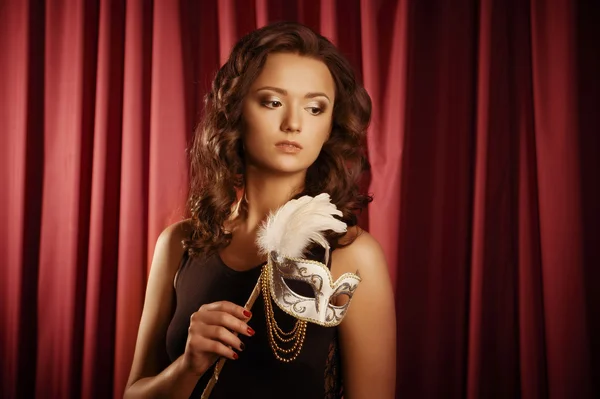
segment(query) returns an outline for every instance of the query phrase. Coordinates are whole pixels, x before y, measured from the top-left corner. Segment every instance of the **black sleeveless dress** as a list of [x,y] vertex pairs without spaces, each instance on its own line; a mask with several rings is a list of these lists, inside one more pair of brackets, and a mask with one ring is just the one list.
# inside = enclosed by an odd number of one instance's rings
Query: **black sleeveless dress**
[[[245,346],[245,350],[239,354],[239,360],[227,360],[209,399],[238,398],[270,398],[303,399],[322,398],[333,399],[342,397],[342,380],[336,327],[322,327],[308,322],[304,345],[299,355],[293,362],[284,363],[276,359],[268,342],[263,298],[261,294],[252,308],[253,317],[248,323],[256,332],[253,337],[239,336]],[[166,343],[168,354],[172,362],[184,353],[191,314],[204,304],[224,300],[244,306],[259,277],[262,265],[243,272],[230,269],[216,253],[208,258],[190,257],[186,253],[182,259],[175,285],[176,295],[176,308],[167,332]],[[276,321],[285,332],[291,330],[296,320],[273,304]],[[190,398],[199,398],[214,372],[212,367],[201,377]],[[289,287],[300,294],[313,297],[311,288],[300,282],[291,282],[299,285]],[[322,261],[323,256],[310,256],[310,258]]]

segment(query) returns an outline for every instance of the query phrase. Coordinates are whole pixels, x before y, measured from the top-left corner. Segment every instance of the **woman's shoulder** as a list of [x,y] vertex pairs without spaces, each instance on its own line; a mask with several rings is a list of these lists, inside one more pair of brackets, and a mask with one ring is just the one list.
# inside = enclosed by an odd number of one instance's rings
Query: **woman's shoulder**
[[154,256],[155,260],[166,260],[166,262],[159,262],[168,265],[169,269],[177,268],[179,262],[185,251],[183,242],[191,237],[193,229],[190,219],[179,221],[170,225],[163,230],[157,239]]
[[374,267],[386,267],[385,256],[382,248],[377,239],[368,232],[357,226],[349,227],[347,233],[340,241],[341,247],[332,252],[332,270],[333,274],[338,276],[346,272],[355,273],[358,271],[363,274],[368,272]]
[[369,232],[357,226],[352,226],[347,229],[347,232],[340,240],[341,247],[336,251],[354,253],[358,251],[374,251],[381,248],[378,242]]
[[158,239],[159,241],[161,240],[165,241],[170,244],[173,244],[177,242],[181,243],[181,241],[186,239],[190,237],[193,231],[193,227],[191,219],[185,219],[174,223],[166,227],[161,233]]

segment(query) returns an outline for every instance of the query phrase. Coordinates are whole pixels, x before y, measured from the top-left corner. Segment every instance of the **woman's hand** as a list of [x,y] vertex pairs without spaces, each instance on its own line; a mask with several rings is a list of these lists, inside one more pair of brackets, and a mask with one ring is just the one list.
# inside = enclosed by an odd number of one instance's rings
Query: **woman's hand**
[[202,375],[220,356],[235,360],[239,357],[232,347],[243,352],[244,346],[237,334],[241,334],[251,337],[255,331],[245,323],[251,318],[251,313],[244,308],[231,302],[221,301],[202,305],[199,310],[192,314],[188,334],[183,360],[186,369],[197,375]]

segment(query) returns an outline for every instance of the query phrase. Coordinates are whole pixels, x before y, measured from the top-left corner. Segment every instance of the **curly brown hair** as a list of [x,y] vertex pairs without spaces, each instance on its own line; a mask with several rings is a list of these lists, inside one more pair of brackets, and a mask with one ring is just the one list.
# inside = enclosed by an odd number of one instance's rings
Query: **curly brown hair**
[[[372,196],[359,192],[359,180],[361,175],[369,166],[365,153],[366,143],[366,132],[371,116],[371,100],[365,89],[357,80],[350,64],[330,41],[307,27],[297,23],[281,22],[263,27],[246,35],[235,45],[228,60],[219,70],[205,99],[204,115],[195,132],[194,141],[189,153],[190,159],[190,188],[188,205],[193,231],[191,239],[183,242],[190,255],[207,254],[229,245],[232,235],[223,227],[230,215],[244,185],[244,155],[242,143],[242,102],[251,85],[259,75],[270,53],[293,53],[322,61],[326,64],[334,80],[336,91],[333,113],[332,130],[317,159],[307,170],[304,190],[294,198],[306,195],[314,196],[324,192],[329,193],[331,200],[343,214],[342,219],[349,227],[357,224],[357,212],[366,207],[372,200]],[[340,238],[344,235],[330,235],[328,238],[333,248],[340,246]],[[245,206],[242,200],[242,213]]]

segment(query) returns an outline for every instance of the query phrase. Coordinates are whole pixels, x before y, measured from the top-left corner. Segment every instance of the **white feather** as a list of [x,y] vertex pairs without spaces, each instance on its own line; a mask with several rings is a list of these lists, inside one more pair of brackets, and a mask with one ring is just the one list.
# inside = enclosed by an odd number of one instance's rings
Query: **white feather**
[[257,236],[257,244],[262,254],[268,254],[273,251],[291,257],[301,257],[309,244],[313,242],[327,248],[329,245],[323,233],[329,230],[339,233],[345,232],[347,227],[345,223],[332,216],[342,216],[342,212],[337,209],[335,205],[331,203],[329,194],[323,193],[314,197],[306,196],[287,202],[275,212],[270,214],[267,220],[259,229]]

